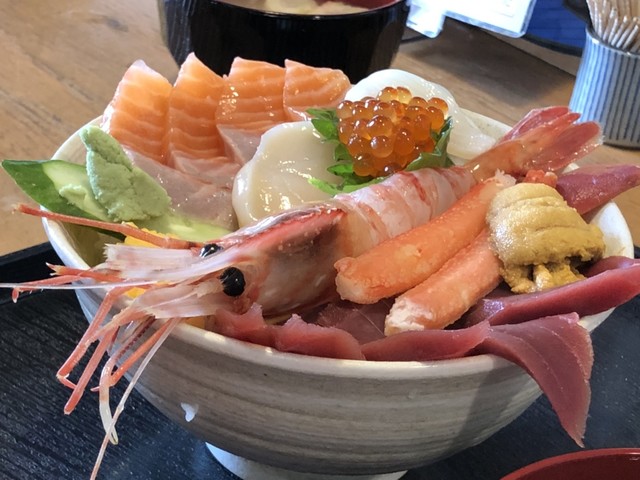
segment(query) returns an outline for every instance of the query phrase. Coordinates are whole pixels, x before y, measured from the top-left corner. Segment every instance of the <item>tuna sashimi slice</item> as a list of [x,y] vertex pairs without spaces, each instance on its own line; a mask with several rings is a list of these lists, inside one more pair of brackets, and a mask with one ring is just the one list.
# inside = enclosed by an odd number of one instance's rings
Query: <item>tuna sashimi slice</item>
[[285,78],[283,99],[284,107],[290,121],[309,120],[310,116],[306,111],[311,108],[334,108],[343,100],[347,91],[351,86],[349,78],[340,70],[328,68],[316,68],[291,60],[285,60]]
[[609,269],[604,271],[596,270],[597,262],[592,271],[601,271],[586,279],[545,291],[528,294],[510,295],[502,297],[489,297],[482,300],[464,317],[462,324],[470,325],[487,320],[493,325],[524,322],[546,316],[575,312],[581,316],[596,314],[625,303],[640,293],[640,260],[632,260],[625,257],[623,262],[615,262],[610,259],[604,259]]
[[325,327],[305,322],[298,315],[293,315],[283,326],[276,327],[275,348],[280,351],[328,358],[365,360],[360,346],[353,336],[343,330],[332,327]]
[[348,332],[332,327],[323,327],[305,322],[299,316],[294,315],[283,325],[271,325],[265,322],[260,305],[254,303],[245,314],[239,314],[220,309],[215,316],[208,319],[206,325],[207,329],[231,338],[273,348],[282,352],[296,353],[306,355],[330,358],[364,360],[359,344]]
[[387,299],[383,300],[374,304],[370,304],[362,305],[344,301],[337,302],[329,304],[318,313],[315,323],[325,327],[335,327],[346,331],[355,337],[361,345],[365,343],[384,338],[384,324],[385,318],[391,308],[392,302]]
[[222,309],[217,311],[215,317],[211,317],[207,320],[206,327],[207,329],[228,337],[264,346],[271,347],[275,347],[275,331],[276,327],[265,323],[262,313],[261,307],[257,304],[253,304],[248,311],[242,314],[235,313]]
[[618,195],[640,184],[640,165],[628,164],[626,165],[587,165],[566,173],[558,177],[556,188],[568,204],[582,214],[597,208]]
[[574,441],[581,446],[586,427],[586,421],[591,395],[589,382],[593,361],[593,351],[588,331],[578,323],[579,317],[576,313],[542,318],[517,325],[505,325],[492,327],[487,337],[478,348],[477,352],[497,355],[518,365],[528,372],[538,384],[549,400],[563,427]]
[[407,331],[390,336],[383,339],[370,342],[362,346],[362,351],[367,360],[388,361],[428,361],[458,358],[463,357],[484,341],[489,333],[489,326],[487,322],[483,322],[471,327],[457,330],[437,330]]
[[125,147],[156,161],[164,163],[164,143],[170,94],[173,86],[160,74],[149,67],[139,59],[128,68],[118,85],[113,98],[103,113],[101,128],[110,134]]

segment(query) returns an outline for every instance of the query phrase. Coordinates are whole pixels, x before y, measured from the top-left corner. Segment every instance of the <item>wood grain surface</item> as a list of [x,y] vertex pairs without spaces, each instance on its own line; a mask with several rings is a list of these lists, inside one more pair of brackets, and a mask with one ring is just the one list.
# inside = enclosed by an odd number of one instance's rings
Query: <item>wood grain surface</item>
[[[2,67],[0,71],[0,158],[23,159],[49,158],[67,137],[89,120],[101,114],[111,97],[125,69],[136,59],[142,59],[169,79],[174,79],[178,68],[162,41],[156,0],[125,1],[65,0],[50,2],[0,0],[0,44],[2,48]],[[404,43],[393,66],[421,75],[450,89],[460,105],[512,125],[532,108],[569,102],[574,81],[573,76],[476,28],[449,20],[438,38]],[[26,200],[4,172],[0,174],[0,255],[46,241],[39,220],[11,214],[13,203]],[[636,245],[640,244],[640,188],[619,197],[618,202],[630,225]],[[640,151],[602,147],[585,159],[585,163],[640,163]]]

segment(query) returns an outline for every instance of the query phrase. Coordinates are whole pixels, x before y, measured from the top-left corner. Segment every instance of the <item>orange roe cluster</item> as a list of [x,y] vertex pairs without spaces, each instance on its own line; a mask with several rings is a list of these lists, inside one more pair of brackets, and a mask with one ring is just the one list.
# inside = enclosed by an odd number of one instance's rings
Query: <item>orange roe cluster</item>
[[402,87],[385,87],[375,98],[367,97],[358,101],[345,100],[338,105],[336,112],[339,120],[338,127],[338,135],[340,142],[344,144],[354,160],[353,166],[355,174],[359,176],[385,176],[401,170],[423,153],[433,152],[435,143],[431,135],[432,131],[439,132],[443,126],[448,112],[448,105],[444,100],[434,97],[428,100],[412,95],[409,89]]

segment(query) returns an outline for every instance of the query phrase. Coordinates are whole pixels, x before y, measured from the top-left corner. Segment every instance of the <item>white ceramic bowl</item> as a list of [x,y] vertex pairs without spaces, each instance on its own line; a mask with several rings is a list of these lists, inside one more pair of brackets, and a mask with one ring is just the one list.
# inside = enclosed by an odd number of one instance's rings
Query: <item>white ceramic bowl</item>
[[[382,362],[348,361],[310,357],[280,352],[228,338],[184,324],[179,326],[158,351],[137,384],[137,388],[147,399],[172,420],[212,445],[219,459],[233,469],[231,458],[224,452],[259,463],[294,471],[330,475],[371,475],[402,471],[436,461],[481,442],[519,416],[541,393],[535,382],[517,366],[492,355],[435,362]],[[66,265],[85,267],[101,241],[94,233],[45,221],[45,228],[52,244]],[[604,230],[609,254],[633,255],[632,239],[622,215],[614,204],[608,204],[592,218]],[[85,150],[75,134],[56,152],[56,158],[83,162]],[[91,319],[101,299],[101,292],[84,290],[77,293],[84,313]],[[591,330],[607,317],[610,311],[581,320]],[[502,126],[483,117],[478,117],[490,129],[503,130]],[[379,478],[399,478],[400,473],[393,473]],[[272,478],[288,478],[280,471]],[[256,478],[268,478],[265,472]],[[304,478],[297,474],[290,478]]]

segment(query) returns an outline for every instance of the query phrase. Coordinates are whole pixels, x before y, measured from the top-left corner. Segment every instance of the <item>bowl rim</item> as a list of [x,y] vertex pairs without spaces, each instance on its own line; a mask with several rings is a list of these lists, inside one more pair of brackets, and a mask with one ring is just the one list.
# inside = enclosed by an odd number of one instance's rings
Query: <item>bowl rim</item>
[[[171,336],[191,345],[201,347],[212,352],[226,355],[252,364],[320,376],[327,375],[338,377],[398,379],[460,377],[473,374],[493,372],[507,368],[521,368],[507,360],[492,354],[483,354],[466,357],[433,361],[382,361],[339,359],[312,356],[288,352],[282,352],[275,349],[228,337],[181,322],[173,331]],[[87,264],[73,248],[66,230],[59,222],[42,219],[43,226],[53,248],[64,263],[80,268],[88,268]],[[78,134],[86,125],[99,123],[101,117],[97,117],[81,127],[63,142],[52,158],[59,159],[72,160],[67,152],[74,149],[80,141]],[[607,209],[627,227],[621,234],[625,248],[633,250],[633,244],[627,223],[615,202],[610,202],[601,209]],[[613,309],[580,319],[580,323],[591,332],[611,314]],[[484,115],[462,109],[466,113],[479,120],[508,128],[505,124]]]
[[584,450],[563,454],[543,459],[525,466],[505,476],[500,480],[519,480],[531,474],[541,472],[550,467],[554,467],[566,463],[580,461],[587,459],[596,459],[606,457],[637,457],[640,462],[640,447],[615,447],[613,448],[607,448]]
[[345,18],[351,19],[354,17],[365,17],[375,15],[389,9],[395,8],[402,4],[410,5],[410,0],[389,0],[388,4],[358,12],[330,14],[307,14],[280,12],[263,10],[233,3],[229,3],[223,0],[209,0],[210,4],[231,10],[237,10],[243,12],[248,15],[257,15],[276,20],[282,20],[287,19],[299,21],[306,21],[311,20],[315,22],[334,21]]

